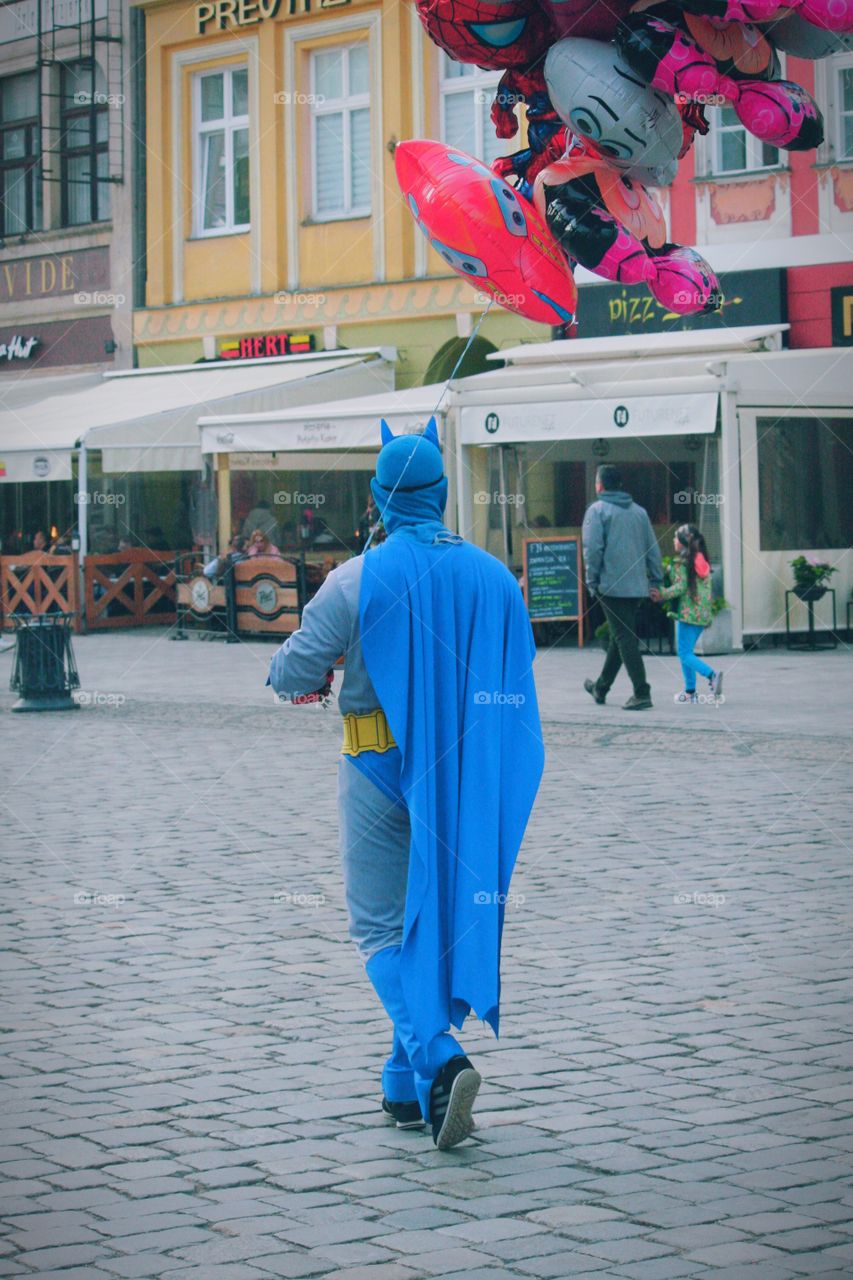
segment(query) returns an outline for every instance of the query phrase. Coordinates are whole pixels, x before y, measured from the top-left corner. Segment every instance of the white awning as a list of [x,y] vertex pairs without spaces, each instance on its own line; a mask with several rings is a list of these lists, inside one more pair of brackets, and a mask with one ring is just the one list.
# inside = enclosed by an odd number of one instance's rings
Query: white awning
[[153,370],[108,373],[91,386],[65,394],[48,393],[44,398],[29,404],[0,403],[0,457],[5,457],[9,473],[11,455],[18,453],[58,456],[62,451],[70,474],[70,452],[83,440],[88,447],[104,449],[103,466],[108,471],[198,470],[202,464],[198,427],[200,416],[222,410],[261,412],[283,407],[329,400],[338,392],[349,399],[393,386],[393,349],[371,348],[306,354],[299,356],[169,367]]
[[462,398],[460,439],[463,445],[490,445],[558,440],[577,440],[621,437],[626,438],[714,433],[716,427],[718,396],[714,391],[689,394],[622,396],[617,398],[573,399],[530,402],[502,403],[495,397],[492,407],[480,404],[466,408]]
[[781,346],[781,335],[791,327],[785,323],[773,325],[726,327],[657,333],[645,333],[531,343],[501,350],[486,357],[492,361],[504,361],[514,365],[551,364],[555,363],[578,364],[596,361],[636,360],[651,357],[674,357],[710,354],[778,350]]
[[0,442],[0,484],[36,481],[72,480],[71,450],[60,450],[12,451],[4,453]]
[[436,412],[436,407],[446,389],[443,383],[375,396],[361,396],[355,400],[344,400],[314,405],[308,410],[287,409],[277,412],[205,417],[199,419],[203,453],[295,453],[334,450],[377,450],[380,444],[379,433],[380,419],[385,418],[394,434],[422,431],[433,414],[441,422],[442,411]]

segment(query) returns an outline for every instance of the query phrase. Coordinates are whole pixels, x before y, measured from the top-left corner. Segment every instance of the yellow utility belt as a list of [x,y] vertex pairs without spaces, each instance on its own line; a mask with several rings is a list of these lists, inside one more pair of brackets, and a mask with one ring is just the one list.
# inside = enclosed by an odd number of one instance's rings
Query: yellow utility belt
[[397,745],[393,737],[385,715],[381,708],[372,712],[360,715],[352,713],[347,714],[343,717],[344,735],[342,754],[354,756],[366,751],[375,751],[383,753]]

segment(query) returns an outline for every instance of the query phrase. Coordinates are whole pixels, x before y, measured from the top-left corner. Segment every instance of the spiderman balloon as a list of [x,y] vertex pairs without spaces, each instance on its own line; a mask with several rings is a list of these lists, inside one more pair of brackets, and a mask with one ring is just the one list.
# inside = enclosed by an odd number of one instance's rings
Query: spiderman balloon
[[453,60],[503,72],[490,115],[498,138],[517,134],[521,106],[526,114],[527,146],[497,159],[491,167],[444,144],[413,141],[397,146],[397,175],[415,220],[443,261],[506,307],[540,323],[571,324],[577,306],[572,270],[577,263],[609,280],[646,286],[657,300],[679,314],[703,313],[720,307],[722,293],[710,267],[693,249],[671,243],[654,189],[670,185],[697,132],[707,133],[706,105],[729,105],[745,129],[765,143],[786,150],[812,150],[824,140],[820,108],[802,86],[780,77],[780,51],[813,61],[853,45],[853,0],[712,0],[447,0],[414,0],[429,37]]

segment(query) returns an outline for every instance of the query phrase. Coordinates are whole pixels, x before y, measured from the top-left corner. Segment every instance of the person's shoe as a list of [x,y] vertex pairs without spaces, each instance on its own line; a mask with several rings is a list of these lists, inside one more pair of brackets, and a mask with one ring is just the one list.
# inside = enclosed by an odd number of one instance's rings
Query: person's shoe
[[675,701],[681,703],[698,703],[698,697],[695,690],[686,690],[676,695]]
[[710,689],[712,694],[716,699],[720,699],[722,695],[723,683],[723,673],[717,670],[710,679]]
[[600,705],[604,704],[606,699],[606,695],[601,694],[595,682],[590,679],[585,679],[583,687],[593,698],[596,703]]
[[639,710],[651,708],[653,704],[650,696],[646,695],[642,697],[633,694],[623,705],[623,710]]
[[455,1146],[469,1136],[475,1128],[471,1111],[481,1083],[481,1077],[466,1057],[460,1055],[450,1059],[441,1069],[433,1082],[430,1095],[430,1113],[434,1144],[440,1150],[447,1150]]
[[382,1103],[382,1110],[385,1115],[396,1123],[396,1127],[404,1130],[420,1128],[424,1127],[425,1122],[417,1101],[405,1102],[392,1102],[383,1096]]

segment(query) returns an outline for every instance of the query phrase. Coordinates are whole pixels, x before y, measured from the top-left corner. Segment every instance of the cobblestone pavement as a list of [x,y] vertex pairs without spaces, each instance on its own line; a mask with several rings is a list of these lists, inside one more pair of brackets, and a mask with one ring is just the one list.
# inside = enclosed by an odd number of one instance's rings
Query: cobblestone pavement
[[338,723],[335,713],[276,706],[261,686],[270,648],[170,642],[160,633],[82,638],[75,643],[87,705],[75,713],[11,716],[7,655],[0,655],[0,763],[4,785],[5,1076],[0,1274],[81,1280],[288,1277],[385,1280],[605,1277],[646,1280],[707,1276],[752,1280],[853,1277],[851,939],[850,654],[763,653],[730,658],[726,705],[675,707],[676,662],[652,660],[656,708],[641,716],[595,706],[579,687],[602,655],[557,649],[537,663],[549,761],[514,883],[505,938],[503,1036],[498,1044],[475,1022],[464,1037],[484,1076],[477,1140],[440,1155],[426,1135],[388,1128],[378,1112],[378,1073],[390,1034],[346,936],[333,809]]

